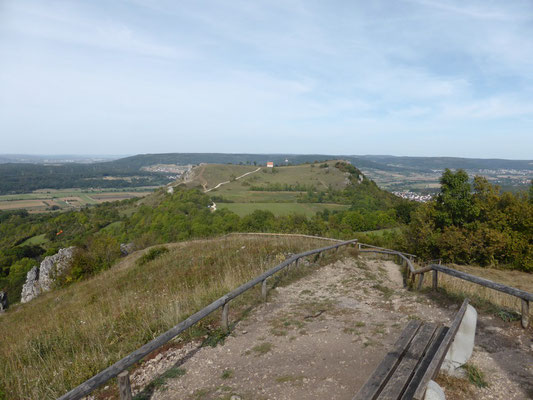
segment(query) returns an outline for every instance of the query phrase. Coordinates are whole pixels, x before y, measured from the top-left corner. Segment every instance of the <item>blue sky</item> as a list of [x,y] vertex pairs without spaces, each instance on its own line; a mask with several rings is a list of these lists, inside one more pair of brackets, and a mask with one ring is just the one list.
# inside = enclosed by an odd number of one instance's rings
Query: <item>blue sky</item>
[[209,1],[125,0],[108,1],[0,0],[0,153],[93,154],[125,154],[167,152],[218,152],[434,155],[531,159],[533,155],[533,1],[457,1],[447,0],[330,1],[254,0]]

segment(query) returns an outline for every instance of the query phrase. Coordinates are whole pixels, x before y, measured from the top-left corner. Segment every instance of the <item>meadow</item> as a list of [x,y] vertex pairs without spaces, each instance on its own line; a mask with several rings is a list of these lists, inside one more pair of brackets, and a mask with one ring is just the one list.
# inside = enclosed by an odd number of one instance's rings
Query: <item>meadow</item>
[[[297,213],[312,217],[317,212],[327,209],[331,211],[348,209],[345,205],[321,203],[298,203],[299,199],[307,192],[300,188],[308,188],[317,191],[342,190],[347,184],[347,175],[334,167],[336,160],[325,162],[268,168],[264,166],[207,164],[196,167],[193,179],[187,182],[187,186],[191,187],[200,186],[212,197],[217,204],[217,208],[223,208],[231,210],[240,216],[245,216],[256,210],[269,210],[277,216],[281,216]],[[227,182],[219,187],[215,188],[220,182]],[[250,174],[239,179],[245,172]]]
[[217,203],[217,208],[227,209],[235,213],[241,217],[250,214],[256,210],[263,210],[272,212],[275,216],[284,216],[294,214],[302,214],[310,217],[314,216],[317,212],[326,209],[330,211],[341,210],[346,210],[350,206],[336,204],[312,203]]
[[[272,237],[237,237],[223,239],[193,241],[165,245],[169,251],[146,263],[138,262],[150,249],[137,252],[125,258],[112,268],[84,281],[49,292],[28,303],[15,305],[0,317],[2,328],[2,340],[0,344],[0,398],[19,399],[54,399],[154,338],[224,294],[282,261],[291,253],[296,253],[330,244],[319,239]],[[216,333],[219,317],[217,312],[213,317],[185,333],[174,344]],[[241,306],[246,307],[259,301],[260,295],[258,288],[232,302],[232,314]],[[329,253],[321,262],[329,262],[346,254],[344,249],[336,253]]]

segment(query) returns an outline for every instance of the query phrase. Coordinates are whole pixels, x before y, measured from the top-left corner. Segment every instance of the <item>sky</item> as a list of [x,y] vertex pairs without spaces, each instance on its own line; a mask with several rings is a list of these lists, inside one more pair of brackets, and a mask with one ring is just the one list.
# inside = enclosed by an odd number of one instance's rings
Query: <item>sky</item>
[[218,1],[120,0],[108,1],[0,0],[0,154],[122,154],[184,152],[368,154],[533,159],[533,0],[496,1],[414,0],[361,1],[245,0]]

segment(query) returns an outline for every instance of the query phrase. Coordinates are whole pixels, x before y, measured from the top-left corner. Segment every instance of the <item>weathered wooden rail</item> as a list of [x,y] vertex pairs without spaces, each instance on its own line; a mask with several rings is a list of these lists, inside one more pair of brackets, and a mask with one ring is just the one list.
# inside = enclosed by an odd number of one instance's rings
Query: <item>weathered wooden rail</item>
[[[415,269],[413,262],[415,256],[410,254],[397,251],[369,245],[362,243],[357,244],[361,252],[369,252],[381,254],[386,254],[398,256],[407,267],[407,281],[410,277],[414,283],[417,275],[419,274],[418,289],[422,289],[425,273],[433,272],[432,287],[435,291],[438,286],[438,274],[439,272],[461,279],[495,290],[499,291],[518,298],[521,300],[521,324],[524,329],[529,326],[529,314],[530,304],[533,300],[533,294],[522,290],[511,287],[460,271],[441,265],[441,259],[430,261],[438,261],[439,265],[431,263],[426,267]],[[369,249],[361,249],[366,246]]]
[[[476,276],[460,271],[446,267],[447,266],[436,264],[431,264],[428,268],[433,271],[433,277],[432,286],[435,291],[438,286],[438,272],[442,273],[461,279],[516,297],[521,300],[521,324],[524,329],[528,327],[529,323],[529,303],[533,301],[533,294],[522,290],[511,287]],[[416,271],[416,274],[421,274],[421,281],[424,273],[420,271]]]
[[313,255],[319,256],[329,250],[336,250],[340,247],[357,244],[357,240],[342,241],[332,245],[300,253],[292,256],[274,267],[223,296],[151,341],[97,374],[62,396],[58,400],[78,400],[87,395],[114,377],[118,376],[120,396],[121,400],[132,400],[128,368],[168,342],[178,335],[215,311],[222,308],[222,319],[221,324],[224,330],[229,328],[229,302],[257,285],[261,283],[261,295],[264,301],[267,295],[267,281],[271,276],[293,264],[297,265],[300,259]]

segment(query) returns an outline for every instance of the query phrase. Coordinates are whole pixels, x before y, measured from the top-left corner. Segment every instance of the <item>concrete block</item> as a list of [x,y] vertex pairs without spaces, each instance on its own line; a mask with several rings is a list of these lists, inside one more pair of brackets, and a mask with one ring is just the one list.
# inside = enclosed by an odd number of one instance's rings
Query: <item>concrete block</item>
[[441,368],[442,371],[447,373],[453,375],[456,370],[467,362],[471,356],[474,348],[475,334],[477,322],[477,311],[469,304],[454,340],[451,345],[447,353]]
[[427,387],[424,398],[424,400],[445,400],[446,398],[443,390],[437,383],[432,380],[430,380]]

